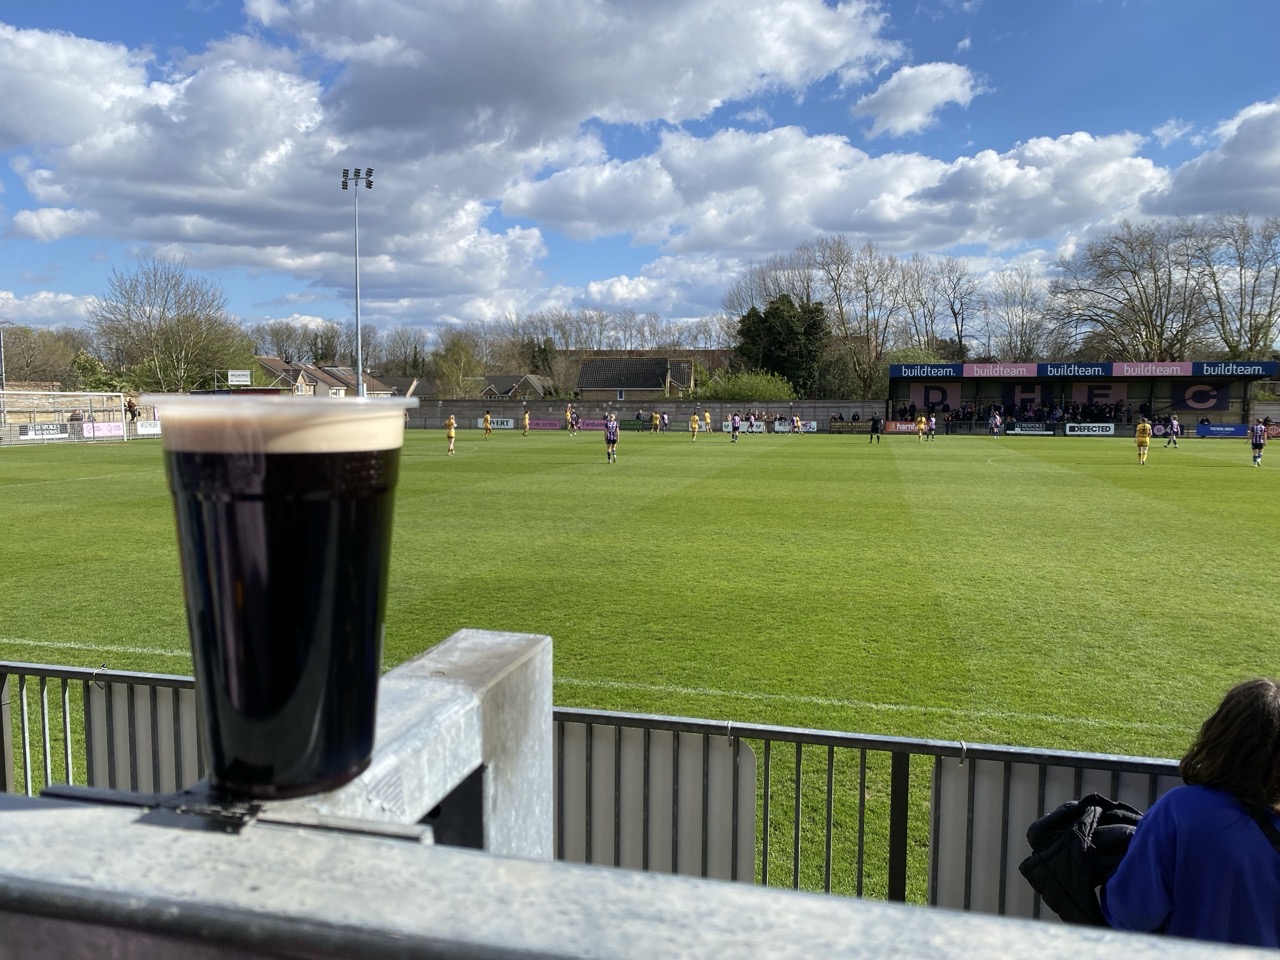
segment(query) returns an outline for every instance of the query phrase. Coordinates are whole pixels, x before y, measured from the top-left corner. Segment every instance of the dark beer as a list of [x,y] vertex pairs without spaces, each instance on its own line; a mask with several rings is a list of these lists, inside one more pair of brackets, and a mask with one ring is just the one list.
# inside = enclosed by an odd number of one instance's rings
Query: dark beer
[[277,799],[332,789],[361,773],[371,756],[380,669],[394,493],[400,457],[400,449],[323,452],[290,452],[166,450],[167,470],[173,494],[198,697],[201,701],[212,786],[228,793]]
[[385,593],[399,450],[334,453],[210,453],[171,451],[165,455],[173,490],[198,696],[202,697],[214,787],[236,794],[278,798],[326,790],[352,779],[370,763],[381,658]]
[[404,435],[404,412],[417,400],[300,398],[283,395],[144,395],[142,403],[157,406],[173,496],[204,748],[212,786],[226,794],[265,798],[300,796],[332,789],[358,775],[370,762],[375,727],[394,493]]

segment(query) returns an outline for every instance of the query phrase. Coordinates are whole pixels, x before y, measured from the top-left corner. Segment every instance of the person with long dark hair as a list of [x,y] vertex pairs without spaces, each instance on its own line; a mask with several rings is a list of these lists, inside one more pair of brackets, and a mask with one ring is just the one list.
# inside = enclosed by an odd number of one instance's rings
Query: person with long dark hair
[[1186,786],[1176,787],[1157,800],[1141,820],[1123,860],[1101,893],[1103,915],[1114,928],[1268,947],[1280,947],[1280,688],[1272,679],[1254,679],[1234,686],[1207,720],[1178,768]]

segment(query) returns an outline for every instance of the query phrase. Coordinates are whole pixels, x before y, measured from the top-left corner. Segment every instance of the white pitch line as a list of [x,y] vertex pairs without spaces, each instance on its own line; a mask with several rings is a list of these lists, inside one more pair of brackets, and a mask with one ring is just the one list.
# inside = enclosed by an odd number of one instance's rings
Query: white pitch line
[[[1184,729],[1184,725],[1097,719],[1088,717],[1046,715],[906,704],[885,703],[797,694],[778,694],[753,691],[735,691],[710,688],[556,677],[555,684],[575,687],[735,699],[759,702],[779,702],[856,709],[887,713],[939,714],[961,718],[1030,721],[1091,727],[1115,727],[1138,730],[1174,731]],[[0,637],[0,644],[14,644],[45,649],[90,650],[103,653],[113,652],[181,658],[189,658],[189,650],[173,650],[68,641],[49,641],[7,637]]]
[[14,644],[41,649],[89,650],[105,654],[114,653],[123,653],[181,658],[189,657],[190,653],[189,649],[178,651],[165,649],[115,645],[110,643],[94,643],[71,641],[54,641],[9,637],[0,637],[0,645]]
[[95,481],[120,477],[128,477],[137,476],[141,473],[136,471],[106,475],[88,476],[82,476],[5,484],[0,485],[0,489],[10,489],[18,487],[63,483],[91,481]]
[[915,713],[923,715],[945,715],[963,719],[1035,721],[1078,726],[1163,731],[1185,730],[1185,725],[1127,721],[1074,716],[1062,716],[892,703],[884,703],[796,694],[782,694],[601,680],[586,680],[557,676],[554,683],[577,687],[735,699],[762,702],[783,702],[856,709],[888,713]]

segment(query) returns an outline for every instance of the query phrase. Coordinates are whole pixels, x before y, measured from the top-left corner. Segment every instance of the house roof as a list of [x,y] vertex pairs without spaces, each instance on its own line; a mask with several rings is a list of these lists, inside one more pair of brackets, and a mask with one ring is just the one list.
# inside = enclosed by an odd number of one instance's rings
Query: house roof
[[486,390],[491,388],[495,395],[500,397],[512,395],[515,391],[526,392],[533,392],[543,397],[551,388],[552,382],[550,378],[537,375],[527,374],[525,375],[491,375],[485,378],[486,382]]
[[412,397],[420,397],[431,394],[431,385],[426,379],[411,376],[407,377],[379,377],[380,382],[392,391],[395,396]]
[[[289,362],[273,357],[256,357],[259,364],[270,373],[278,377],[284,377],[295,383],[299,380],[322,385],[326,387],[341,387],[356,394],[356,376],[353,368],[329,365],[319,366],[309,363]],[[366,393],[390,393],[390,388],[376,379],[366,375],[365,379]]]
[[673,384],[682,389],[687,389],[691,387],[693,374],[693,362],[689,360],[670,360],[670,376]]
[[584,358],[580,364],[578,382],[578,389],[665,390],[671,363],[667,358]]

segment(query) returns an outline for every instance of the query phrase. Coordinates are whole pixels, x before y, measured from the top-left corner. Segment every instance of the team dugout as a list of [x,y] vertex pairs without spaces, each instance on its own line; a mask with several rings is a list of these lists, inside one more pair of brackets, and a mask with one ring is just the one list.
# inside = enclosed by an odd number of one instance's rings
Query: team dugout
[[[1239,361],[998,363],[924,363],[891,365],[889,375],[890,417],[933,412],[941,423],[944,419],[986,423],[987,412],[994,406],[1015,423],[1033,422],[1063,424],[1061,432],[1073,433],[1073,424],[1098,422],[1097,411],[1111,411],[1112,433],[1132,433],[1132,424],[1139,414],[1158,419],[1177,414],[1187,434],[1216,435],[1235,433],[1234,426],[1246,424],[1250,415],[1250,386],[1254,381],[1275,378],[1280,369],[1278,361]],[[1095,416],[1081,416],[1078,411],[1088,411]]]

